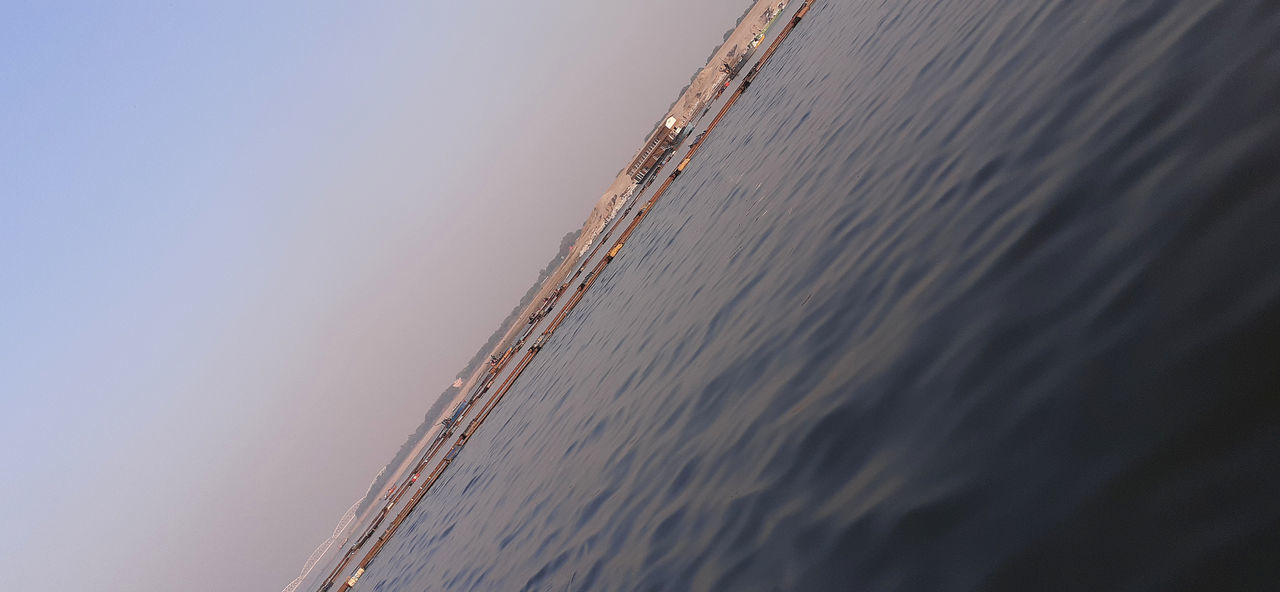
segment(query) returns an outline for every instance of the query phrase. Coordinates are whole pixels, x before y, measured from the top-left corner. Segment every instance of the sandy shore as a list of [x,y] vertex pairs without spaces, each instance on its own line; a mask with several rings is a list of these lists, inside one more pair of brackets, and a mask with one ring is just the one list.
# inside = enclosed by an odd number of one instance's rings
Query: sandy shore
[[[738,26],[724,42],[667,113],[660,118],[675,117],[683,125],[694,119],[714,95],[718,87],[723,84],[725,77],[720,68],[734,56],[740,56],[755,37],[768,26],[771,15],[788,5],[789,0],[758,0]],[[610,216],[620,204],[626,191],[632,185],[632,179],[623,172],[618,175],[593,208],[582,228],[581,233],[571,252],[577,254],[602,231]]]

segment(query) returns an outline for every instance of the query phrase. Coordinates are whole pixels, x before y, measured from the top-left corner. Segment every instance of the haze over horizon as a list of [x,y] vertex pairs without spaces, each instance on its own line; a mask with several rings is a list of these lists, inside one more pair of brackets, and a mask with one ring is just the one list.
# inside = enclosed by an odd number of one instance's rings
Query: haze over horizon
[[337,3],[70,6],[18,1],[0,8],[4,105],[0,149],[0,390],[3,399],[0,569],[15,590],[277,590],[289,581],[444,389],[530,285],[565,233],[576,228],[678,92],[750,1],[607,3],[564,0],[553,3],[400,3],[384,8]]

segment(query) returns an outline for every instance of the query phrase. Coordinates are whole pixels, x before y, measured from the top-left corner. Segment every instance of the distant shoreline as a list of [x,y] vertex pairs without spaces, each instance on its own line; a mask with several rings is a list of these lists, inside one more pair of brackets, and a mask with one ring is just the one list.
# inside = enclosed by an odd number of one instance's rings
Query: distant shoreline
[[[725,78],[719,66],[744,49],[751,40],[769,24],[772,16],[765,18],[768,13],[778,14],[790,4],[790,0],[758,0],[745,14],[733,31],[724,41],[694,77],[690,84],[658,121],[674,116],[681,126],[689,123],[710,101],[717,86],[722,85]],[[601,232],[611,215],[621,205],[627,190],[632,184],[632,179],[628,176],[625,166],[594,206],[582,227],[580,236],[572,252],[577,254]],[[566,261],[571,268],[573,262]]]
[[[690,84],[661,118],[674,117],[684,125],[696,120],[696,114],[708,104],[714,88],[726,80],[719,66],[731,56],[735,56],[783,10],[790,4],[790,0],[758,0],[744,14],[734,30],[730,33],[695,76]],[[525,324],[521,321],[539,308],[541,300],[558,288],[580,262],[586,250],[601,233],[622,204],[632,183],[631,178],[625,174],[625,166],[590,212],[568,254],[556,269],[543,280],[539,289],[511,323],[493,348],[486,352],[486,356],[495,356],[507,349]],[[439,430],[438,425],[466,396],[485,372],[487,366],[480,364],[464,380],[464,384],[434,419],[434,427],[427,430],[396,469],[388,473],[386,482],[397,482],[412,460]]]

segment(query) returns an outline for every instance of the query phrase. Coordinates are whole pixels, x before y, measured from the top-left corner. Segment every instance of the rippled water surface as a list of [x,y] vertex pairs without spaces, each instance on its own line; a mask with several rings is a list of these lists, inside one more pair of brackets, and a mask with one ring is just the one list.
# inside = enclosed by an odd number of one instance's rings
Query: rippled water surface
[[579,306],[360,582],[363,590],[1277,590],[1280,572],[1280,3],[1265,1],[822,1],[797,28]]

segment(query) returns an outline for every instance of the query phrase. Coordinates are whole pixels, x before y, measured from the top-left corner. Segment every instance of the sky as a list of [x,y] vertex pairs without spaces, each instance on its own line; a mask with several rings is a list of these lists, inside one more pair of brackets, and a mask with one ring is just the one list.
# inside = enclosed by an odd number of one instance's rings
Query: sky
[[280,590],[422,419],[425,412],[533,282],[565,233],[579,228],[593,205],[750,0],[399,2],[64,2],[8,0],[0,6],[0,470],[0,574],[12,589],[64,591]]

